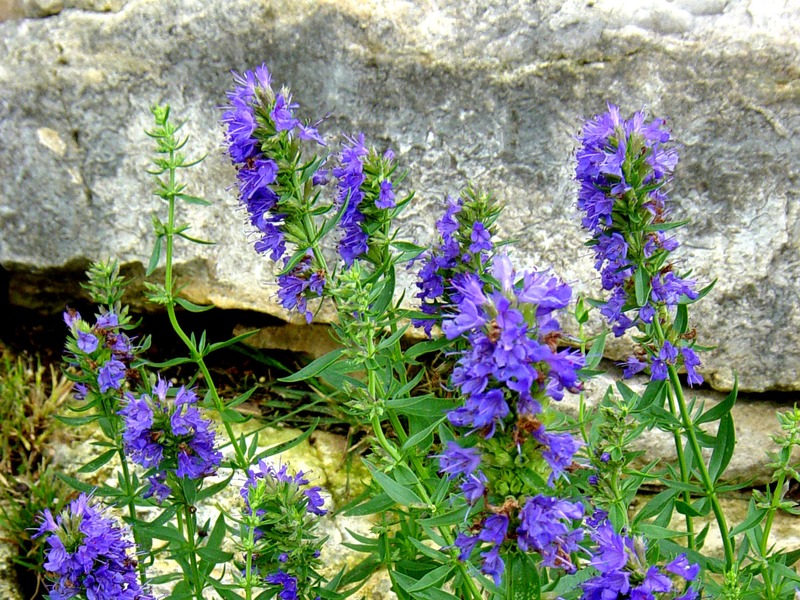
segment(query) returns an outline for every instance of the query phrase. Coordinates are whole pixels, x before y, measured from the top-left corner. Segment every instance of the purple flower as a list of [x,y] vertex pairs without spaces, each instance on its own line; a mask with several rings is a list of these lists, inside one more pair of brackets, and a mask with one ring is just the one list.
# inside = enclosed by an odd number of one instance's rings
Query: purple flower
[[291,102],[291,96],[287,97],[280,93],[276,95],[275,103],[270,115],[275,127],[276,131],[288,131],[293,129],[299,125],[299,121],[293,115],[293,110],[299,107]]
[[504,571],[504,561],[499,555],[499,546],[496,546],[488,551],[481,554],[483,561],[481,572],[492,577],[494,579],[495,585],[500,585],[501,576]]
[[125,531],[109,518],[89,504],[89,497],[82,493],[63,513],[54,518],[48,508],[41,516],[42,523],[34,537],[47,535],[44,567],[53,583],[49,586],[50,598],[55,600],[72,598],[78,595],[91,599],[116,598],[123,600],[153,600],[152,596],[140,586],[132,557],[128,552],[133,545]]
[[623,377],[627,379],[632,377],[643,370],[648,366],[646,362],[642,361],[635,356],[629,356],[624,364],[625,368],[623,372]]
[[695,368],[701,365],[700,360],[695,351],[689,347],[682,347],[680,350],[687,373],[687,381],[690,386],[703,384],[703,376],[696,372]]
[[621,570],[627,564],[629,556],[628,553],[632,547],[632,543],[629,538],[625,538],[615,532],[611,524],[606,522],[597,527],[596,531],[592,536],[598,547],[590,563],[603,574]]
[[470,505],[474,505],[479,499],[483,497],[486,491],[487,478],[485,476],[482,472],[478,471],[478,472],[467,475],[461,485],[461,491],[467,501]]
[[468,250],[473,254],[478,254],[482,252],[490,252],[493,247],[491,240],[491,233],[484,225],[484,224],[478,221],[474,223],[470,237],[471,243]]
[[458,533],[454,544],[460,551],[459,560],[463,562],[468,560],[473,550],[480,541],[477,536],[469,536],[461,532]]
[[97,336],[90,332],[79,331],[78,334],[77,347],[83,352],[87,354],[93,353],[98,348],[98,340]]
[[685,554],[681,554],[665,566],[665,570],[678,576],[687,581],[693,581],[697,576],[699,572],[699,564],[690,564]]
[[375,203],[375,206],[380,209],[387,209],[395,207],[395,196],[391,182],[387,180],[383,180],[380,185],[380,191],[379,196]]
[[477,469],[481,461],[480,451],[476,448],[462,448],[456,441],[448,441],[446,450],[439,456],[440,472],[449,474],[451,480],[460,475],[470,475]]
[[124,417],[126,428],[123,437],[125,450],[133,461],[147,468],[156,468],[156,475],[150,478],[151,487],[148,493],[162,500],[169,492],[169,488],[165,483],[167,473],[173,473],[178,478],[200,479],[213,473],[221,463],[222,455],[215,447],[215,437],[210,421],[204,419],[196,405],[198,398],[194,392],[183,387],[178,390],[173,398],[168,396],[171,385],[160,377],[151,394],[144,394],[138,398],[128,394],[126,406],[118,413]]
[[115,358],[112,358],[101,366],[98,372],[98,381],[100,392],[105,393],[111,389],[120,390],[126,374],[126,368],[125,364]]
[[282,588],[278,593],[278,597],[282,600],[297,600],[297,580],[295,577],[291,576],[280,569],[274,573],[270,574],[265,577],[265,581],[272,585],[280,586]]
[[578,544],[583,536],[583,531],[579,529],[572,530],[567,522],[583,518],[583,508],[581,504],[546,496],[539,495],[528,499],[520,512],[520,524],[517,530],[517,543],[523,552],[534,550],[541,554],[545,566],[561,568],[573,573],[575,569],[569,558],[569,554],[578,550]]
[[498,545],[502,544],[505,539],[508,530],[509,520],[507,516],[500,514],[493,514],[485,519],[483,526],[478,535],[478,539],[482,541]]
[[294,309],[304,314],[307,324],[313,320],[313,314],[307,307],[307,301],[311,299],[320,298],[323,294],[325,286],[325,276],[324,271],[313,270],[312,265],[313,260],[310,254],[301,259],[289,272],[278,277],[278,298],[282,306],[288,310]]

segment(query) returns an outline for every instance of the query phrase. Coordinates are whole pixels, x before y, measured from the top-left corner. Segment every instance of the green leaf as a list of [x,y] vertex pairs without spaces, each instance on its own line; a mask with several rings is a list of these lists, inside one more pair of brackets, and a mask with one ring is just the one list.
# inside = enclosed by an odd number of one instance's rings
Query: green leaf
[[246,339],[258,333],[258,329],[246,332],[224,341],[214,343],[209,346],[205,353],[206,355],[217,350],[230,346]]
[[404,452],[415,446],[432,435],[433,431],[445,420],[446,416],[443,415],[442,417],[434,422],[424,429],[409,437],[401,447],[401,451]]
[[712,455],[709,464],[709,474],[713,482],[717,481],[728,465],[732,457],[735,445],[735,430],[732,416],[728,413],[721,418]]
[[109,497],[118,497],[122,495],[122,491],[110,487],[106,485],[89,485],[77,479],[60,472],[56,472],[57,477],[63,481],[72,488],[79,492],[87,493],[91,495]]
[[710,510],[710,506],[706,508],[706,510],[702,511],[689,504],[682,500],[676,500],[675,505],[675,509],[678,513],[689,516],[694,517],[704,516]]
[[604,331],[595,339],[586,356],[585,369],[595,369],[603,357],[607,334],[607,330]]
[[144,277],[149,277],[155,271],[158,266],[160,259],[162,248],[162,236],[157,234],[155,241],[153,249],[147,269]]
[[140,524],[137,528],[137,532],[140,532],[150,538],[176,542],[182,545],[186,544],[183,534],[173,526],[169,525],[154,526],[149,524]]
[[366,502],[350,508],[345,507],[343,511],[342,511],[345,516],[365,516],[382,512],[394,505],[394,500],[385,493],[380,493]]
[[343,353],[344,349],[336,349],[315,360],[308,365],[292,375],[278,379],[278,381],[291,383],[305,380],[315,376],[322,372],[330,365],[337,361]]
[[161,362],[155,362],[146,360],[142,362],[143,365],[157,369],[164,369],[184,364],[195,363],[192,359],[185,357],[176,358]]
[[646,269],[643,265],[639,265],[634,276],[634,281],[636,302],[638,307],[643,307],[647,302],[649,298],[651,290],[651,283],[650,276]]
[[394,479],[382,472],[366,460],[362,459],[362,461],[370,471],[374,479],[389,496],[395,502],[403,506],[427,506],[418,495],[411,490],[395,481]]
[[678,491],[674,489],[667,489],[659,493],[648,501],[640,510],[633,519],[634,528],[639,521],[648,519],[661,513],[666,509],[673,510],[671,508]]
[[649,225],[644,228],[644,231],[649,232],[656,232],[665,231],[676,228],[680,227],[689,223],[690,219],[680,221],[664,223],[658,223]]
[[454,525],[459,523],[463,523],[470,506],[464,505],[448,512],[424,519],[419,519],[419,522],[425,524],[430,527],[437,527]]
[[[205,487],[197,492],[196,499],[196,503],[214,496],[220,491],[227,488],[233,476],[232,472],[228,477],[221,481],[209,486]],[[217,522],[218,524],[223,515],[220,514]],[[211,544],[211,538],[208,543]],[[217,526],[215,523],[215,529]],[[224,526],[224,519],[223,524]]]
[[683,335],[687,331],[688,327],[688,307],[684,304],[678,304],[676,314],[675,320],[672,327],[679,335]]
[[91,473],[97,470],[106,464],[118,453],[117,449],[112,449],[103,453],[96,458],[80,467],[77,472],[81,474]]
[[456,596],[437,588],[429,587],[421,591],[415,592],[409,590],[420,583],[414,578],[397,571],[390,571],[390,576],[393,582],[400,588],[408,593],[413,594],[412,597],[421,600],[459,600]]
[[424,354],[440,350],[452,344],[452,341],[443,336],[435,340],[431,340],[417,343],[412,346],[405,351],[404,355],[405,361],[410,361]]
[[380,294],[374,303],[372,309],[375,312],[372,314],[384,314],[393,299],[396,285],[395,272],[394,264],[389,267],[389,268],[382,281],[382,286]]
[[641,523],[638,528],[639,532],[652,540],[677,538],[686,536],[686,532],[677,531],[655,525],[648,523]]
[[291,440],[273,446],[259,453],[252,461],[257,463],[257,462],[264,458],[278,454],[279,454],[297,446],[305,441],[313,432],[321,420],[317,417],[306,431]]
[[596,576],[598,572],[593,568],[583,568],[572,574],[566,575],[558,579],[557,584],[551,589],[547,589],[548,595],[554,597],[565,595],[578,589],[582,583]]
[[649,382],[642,396],[633,408],[633,412],[641,412],[646,410],[658,400],[659,400],[658,404],[659,408],[663,403],[664,397],[666,390],[666,380],[654,380]]
[[208,311],[216,307],[213,305],[201,306],[183,298],[175,298],[176,303],[185,309],[191,312],[195,313],[199,313]]
[[420,592],[439,584],[445,580],[455,567],[453,564],[446,564],[434,569],[421,578],[412,586],[406,589],[409,593]]
[[699,291],[697,296],[695,299],[691,299],[684,295],[682,295],[678,302],[681,304],[692,304],[699,301],[704,297],[712,290],[716,283],[718,279],[714,279],[709,285]]
[[710,409],[697,418],[694,423],[696,426],[704,423],[711,422],[721,419],[724,415],[729,414],[737,399],[738,393],[738,376],[735,374],[733,389],[723,401]]
[[179,231],[175,233],[181,237],[191,242],[196,243],[202,245],[216,245],[216,242],[195,238],[184,233]]
[[68,417],[59,415],[55,415],[55,418],[60,422],[71,427],[75,427],[90,423],[98,419],[100,415],[94,414],[93,415],[78,417]]
[[181,193],[176,195],[176,197],[181,199],[190,204],[205,206],[211,206],[212,203],[204,199],[186,194]]
[[225,423],[243,423],[248,421],[252,418],[251,415],[245,415],[240,413],[234,409],[224,408],[220,414],[221,419]]
[[730,531],[729,536],[732,537],[738,535],[759,525],[768,512],[767,508],[757,509],[752,507],[745,519]]
[[504,577],[506,585],[506,589],[505,600],[537,600],[541,599],[541,584],[539,576],[539,567],[530,554],[513,554],[508,562],[508,572]]

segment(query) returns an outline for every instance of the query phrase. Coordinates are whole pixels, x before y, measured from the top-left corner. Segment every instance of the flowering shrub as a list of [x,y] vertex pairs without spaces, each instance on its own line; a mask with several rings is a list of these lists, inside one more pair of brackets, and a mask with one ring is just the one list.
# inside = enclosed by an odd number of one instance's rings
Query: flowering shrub
[[[147,276],[164,263],[164,282],[147,284],[149,300],[163,306],[188,355],[154,365],[143,358],[150,338],[130,337],[134,328],[121,301],[123,283],[114,263],[99,263],[91,268],[87,288],[101,307],[93,325],[68,309],[67,365],[76,386],[76,408],[86,416],[64,418],[67,423],[99,422],[107,450],[80,470],[89,473],[116,458],[120,463],[118,488],[63,478],[99,500],[127,510],[133,542],[82,497],[62,516],[43,515],[40,534],[48,533],[51,598],[114,596],[150,599],[148,583],[172,584],[169,598],[269,599],[336,599],[354,596],[374,572],[385,568],[399,599],[693,599],[701,596],[789,598],[800,580],[792,568],[798,553],[778,551],[769,542],[775,511],[793,506],[785,497],[785,482],[799,476],[790,456],[800,442],[799,415],[784,417],[781,455],[775,459],[777,485],[755,495],[746,520],[730,527],[719,496],[738,487],[721,481],[736,439],[730,411],[737,393],[709,411],[685,400],[681,376],[692,386],[702,384],[696,331],[689,328],[689,306],[707,294],[669,258],[678,246],[666,191],[678,160],[666,122],[637,113],[625,120],[615,105],[584,124],[577,156],[578,201],[606,298],[573,298],[572,288],[548,268],[518,273],[498,233],[499,204],[487,193],[470,186],[446,201],[436,222],[437,239],[428,249],[400,239],[393,223],[412,199],[393,151],[369,146],[362,132],[343,136],[332,146],[316,121],[302,118],[288,88],[275,89],[264,65],[235,76],[222,117],[227,152],[236,170],[239,197],[258,252],[275,262],[278,302],[311,322],[321,303],[329,303],[338,315],[331,332],[342,346],[283,380],[328,379],[338,391],[331,395],[370,436],[364,463],[370,475],[367,490],[344,506],[330,507],[307,475],[264,460],[288,444],[260,451],[258,433],[237,433],[235,425],[247,419],[236,409],[250,394],[223,399],[205,362],[206,356],[247,336],[213,343],[182,328],[177,308],[199,313],[208,309],[180,297],[172,266],[176,241],[196,242],[175,219],[181,203],[208,204],[189,194],[177,176],[190,166],[167,107],[154,107],[156,193],[166,204],[166,218],[154,216],[155,242]],[[633,331],[636,351],[624,364],[626,378],[647,371],[650,382],[640,395],[622,381],[591,411],[584,396],[585,381],[598,373],[607,332],[587,339],[582,329],[596,307],[618,336]],[[347,516],[372,516],[372,534],[354,536],[365,560],[328,578],[320,573],[325,540],[316,531],[331,509]],[[673,434],[678,465],[633,468],[632,442],[648,427]],[[240,491],[240,509],[220,514],[210,531],[197,522],[197,509],[234,484]],[[172,388],[159,369],[192,363],[204,388]],[[395,297],[398,268],[417,269],[415,305],[410,308]],[[712,515],[722,540],[723,557],[703,551],[708,525],[698,532],[697,519]],[[643,482],[664,488],[635,513],[629,507]],[[147,570],[158,556],[174,562],[175,573],[150,581]],[[574,422],[557,409],[566,394],[579,395],[580,415]],[[420,327],[428,338],[407,348],[401,341],[411,327]],[[570,313],[578,321],[579,337],[569,337],[561,326]],[[140,560],[125,558],[134,543]],[[699,426],[717,423],[715,435]]]

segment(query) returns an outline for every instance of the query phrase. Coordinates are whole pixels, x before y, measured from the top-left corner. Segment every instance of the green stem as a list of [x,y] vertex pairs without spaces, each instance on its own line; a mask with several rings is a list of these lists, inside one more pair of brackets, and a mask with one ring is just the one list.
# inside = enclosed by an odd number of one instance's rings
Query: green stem
[[246,600],[252,600],[252,589],[253,585],[252,576],[253,576],[252,569],[252,564],[254,540],[254,533],[255,527],[251,525],[247,525],[248,531],[245,572],[245,590]]
[[[706,496],[710,501],[719,529],[725,556],[726,570],[730,570],[734,563],[734,552],[725,515],[716,492],[715,487],[704,460],[699,442],[696,433],[696,429],[689,410],[675,365],[668,365],[669,381],[677,402],[679,414],[683,427],[690,444],[700,476],[700,481],[704,488]],[[665,337],[657,315],[653,320],[659,343],[663,345]]]
[[[125,487],[125,494],[128,499],[127,506],[132,521],[131,526],[137,551],[142,551],[141,537],[138,532],[135,523],[137,519],[134,500],[133,487],[125,453],[123,447],[119,446],[118,451]],[[140,582],[143,586],[146,582],[146,576],[145,565],[140,559],[137,564]]]
[[[681,479],[682,483],[689,484],[691,477],[691,467],[687,464],[681,435],[679,431],[673,431],[673,435],[675,447],[679,463]],[[689,549],[696,550],[696,540],[693,517],[686,513],[685,518],[687,534],[687,541]],[[680,412],[676,406],[674,394],[672,388],[668,387],[667,392],[670,411],[673,415],[677,416]],[[684,502],[689,506],[691,503],[691,495],[688,490],[684,490],[682,494]]]
[[[165,257],[165,287],[167,298],[167,309],[169,320],[175,332],[189,350],[191,359],[195,362],[203,375],[216,410],[222,415],[225,408],[222,400],[219,395],[210,372],[196,346],[181,328],[176,316],[173,283],[173,261],[175,226],[175,199],[174,194],[169,196],[168,221],[165,233],[166,242]],[[248,466],[246,459],[233,431],[231,424],[223,418],[223,424],[230,442],[234,449],[238,466],[244,471]],[[175,168],[170,166],[170,180],[169,185],[171,190],[176,189]],[[174,164],[174,151],[170,151],[170,164]]]
[[189,555],[193,581],[197,600],[203,600],[202,592],[203,588],[203,584],[201,580],[196,557],[196,524],[195,516],[189,505],[184,505],[186,528],[186,534],[190,544],[190,550]]
[[[775,515],[779,507],[782,500],[783,488],[785,484],[786,473],[781,471],[776,482],[776,486],[771,498],[770,506],[769,506],[764,524],[762,536],[760,542],[760,553],[762,560],[766,557],[767,552],[769,545],[769,539]],[[761,572],[765,588],[765,597],[771,600],[774,596],[772,587],[771,572],[767,563],[764,560],[761,567]]]

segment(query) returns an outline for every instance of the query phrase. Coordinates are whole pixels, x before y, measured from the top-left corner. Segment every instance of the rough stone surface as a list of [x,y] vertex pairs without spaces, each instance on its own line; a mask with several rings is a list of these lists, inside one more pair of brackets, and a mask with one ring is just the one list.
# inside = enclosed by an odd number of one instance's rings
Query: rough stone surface
[[[168,101],[187,123],[195,154],[211,154],[195,174],[193,192],[216,201],[212,208],[188,210],[195,234],[220,242],[212,248],[180,248],[179,257],[192,299],[286,316],[274,303],[273,267],[250,250],[230,186],[234,175],[220,150],[221,133],[217,121],[231,69],[242,70],[267,61],[277,81],[291,84],[308,117],[331,112],[327,132],[364,130],[377,146],[391,145],[410,172],[408,185],[418,190],[417,201],[402,224],[404,234],[424,244],[432,237],[432,216],[441,211],[445,194],[456,192],[469,178],[493,191],[507,206],[501,234],[521,241],[514,253],[521,266],[551,265],[582,291],[597,293],[590,254],[583,246],[575,208],[571,157],[580,120],[602,110],[607,99],[630,111],[643,107],[670,118],[682,155],[672,192],[676,215],[693,219],[682,233],[682,257],[701,283],[719,279],[716,289],[693,313],[703,340],[719,348],[705,359],[705,373],[714,388],[729,389],[736,369],[743,390],[800,390],[800,283],[800,206],[798,192],[800,3],[754,0],[542,1],[536,3],[508,0],[474,3],[444,0],[418,2],[342,0],[258,1],[130,0],[126,2],[65,2],[60,14],[44,19],[17,19],[0,23],[0,136],[4,141],[0,156],[0,261],[14,287],[35,273],[76,272],[90,259],[112,254],[131,264],[147,263],[151,211],[159,208],[144,172],[151,144],[142,131],[150,125],[149,104]],[[609,346],[610,357],[629,352],[629,340]],[[56,5],[40,0],[15,5]],[[16,298],[36,304],[35,294]]]

